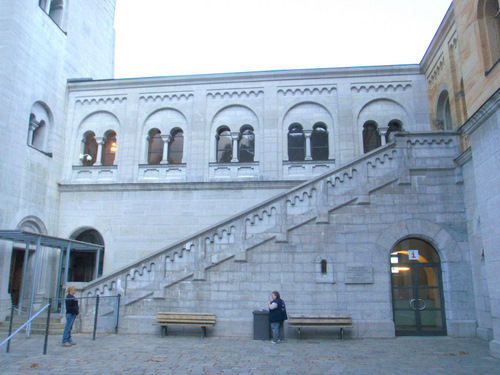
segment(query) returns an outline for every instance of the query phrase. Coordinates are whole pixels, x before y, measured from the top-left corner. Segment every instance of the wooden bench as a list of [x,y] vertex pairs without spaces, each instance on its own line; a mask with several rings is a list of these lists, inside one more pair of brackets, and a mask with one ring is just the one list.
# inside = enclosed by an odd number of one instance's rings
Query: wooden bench
[[344,328],[353,328],[351,316],[317,316],[295,315],[290,315],[289,318],[289,327],[298,328],[298,334],[299,340],[301,335],[301,328],[308,327],[315,327],[319,328],[324,327],[335,327],[340,328],[340,337],[343,341],[344,333]]
[[216,321],[216,314],[208,313],[188,313],[166,312],[158,312],[157,315],[157,322],[152,325],[161,326],[162,330],[162,338],[167,334],[167,326],[172,325],[201,326],[202,338],[206,337],[206,326],[214,326]]

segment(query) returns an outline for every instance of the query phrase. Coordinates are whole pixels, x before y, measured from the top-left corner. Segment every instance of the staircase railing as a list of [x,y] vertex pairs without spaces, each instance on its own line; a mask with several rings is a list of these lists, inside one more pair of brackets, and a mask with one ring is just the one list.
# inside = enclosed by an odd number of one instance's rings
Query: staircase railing
[[411,182],[411,171],[415,168],[455,168],[453,161],[458,152],[457,133],[443,131],[439,132],[406,133],[396,134],[393,142],[361,156],[350,162],[317,176],[273,197],[217,223],[98,279],[91,282],[82,290],[86,296],[107,295],[117,293],[123,294],[124,307],[146,298],[155,298],[160,297],[165,288],[186,279],[205,280],[204,271],[233,257],[236,261],[246,261],[245,251],[267,241],[288,242],[287,233],[303,223],[313,219],[320,224],[329,222],[329,211],[347,204],[369,204],[371,192],[397,180],[403,185]]
[[47,309],[47,319],[45,335],[43,353],[45,355],[47,351],[47,344],[49,331],[50,315],[51,311],[52,299],[49,299],[49,303],[46,305],[39,311],[23,324],[13,333],[12,332],[13,315],[14,311],[14,305],[12,305],[11,310],[10,320],[9,327],[9,336],[1,344],[0,342],[0,347],[7,343],[6,349],[6,353],[10,353],[10,345],[11,339],[17,335],[24,327],[27,327],[26,334],[29,338],[31,322],[43,312]]

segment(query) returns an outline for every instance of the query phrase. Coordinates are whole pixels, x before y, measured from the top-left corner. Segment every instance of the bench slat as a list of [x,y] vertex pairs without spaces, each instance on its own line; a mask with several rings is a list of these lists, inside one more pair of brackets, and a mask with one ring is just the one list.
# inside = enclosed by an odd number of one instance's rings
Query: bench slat
[[159,316],[160,315],[179,316],[215,316],[215,314],[211,313],[174,313],[164,312],[160,312],[156,314]]
[[161,323],[165,323],[165,324],[170,323],[174,323],[193,324],[215,324],[215,320],[170,320],[166,319],[164,320],[162,319],[158,319],[157,322]]
[[298,334],[300,339],[301,332],[301,328],[306,328],[311,327],[322,328],[329,327],[336,328],[340,328],[340,336],[343,341],[344,334],[344,328],[353,328],[351,316],[329,316],[321,315],[317,316],[297,315],[289,316],[289,327],[294,328],[298,328]]
[[291,320],[290,319],[289,324],[300,324],[307,325],[311,324],[326,325],[337,325],[348,324],[352,324],[352,321],[350,320],[334,321],[312,321],[314,320],[306,321],[301,321]]
[[318,327],[324,327],[343,328],[351,328],[354,326],[350,324],[334,325],[317,325],[313,324],[307,325],[303,325],[289,324],[289,327],[293,328],[297,328]]
[[160,322],[156,323],[153,323],[154,326],[162,326],[181,325],[200,326],[214,326],[215,324],[215,322],[208,322],[197,323],[169,322]]

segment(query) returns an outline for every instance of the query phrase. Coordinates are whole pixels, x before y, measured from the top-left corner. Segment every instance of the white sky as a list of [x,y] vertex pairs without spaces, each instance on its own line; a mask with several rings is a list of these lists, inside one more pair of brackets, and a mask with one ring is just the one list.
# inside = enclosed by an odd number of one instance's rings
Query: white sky
[[140,0],[118,0],[115,18],[116,41],[115,78],[159,76],[210,73],[359,66],[419,63],[432,39],[452,0]]

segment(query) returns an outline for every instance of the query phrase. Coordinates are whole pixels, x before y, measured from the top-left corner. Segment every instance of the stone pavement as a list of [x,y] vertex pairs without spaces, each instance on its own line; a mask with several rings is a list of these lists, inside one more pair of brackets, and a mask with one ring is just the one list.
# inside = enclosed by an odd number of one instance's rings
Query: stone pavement
[[15,339],[11,346],[11,353],[5,353],[5,346],[0,348],[0,374],[103,374],[326,374],[500,374],[500,360],[488,356],[488,343],[478,339],[456,339],[445,337],[399,337],[395,339],[347,339],[343,342],[337,339],[311,339],[301,340],[291,339],[282,344],[273,345],[267,341],[258,341],[246,338],[208,337],[204,339],[192,336],[146,336],[119,334],[99,334],[94,342],[90,334],[76,334],[72,336],[78,344],[70,348],[62,347],[59,336],[50,336],[47,355],[43,355],[43,336],[34,335],[29,339],[22,337]]

